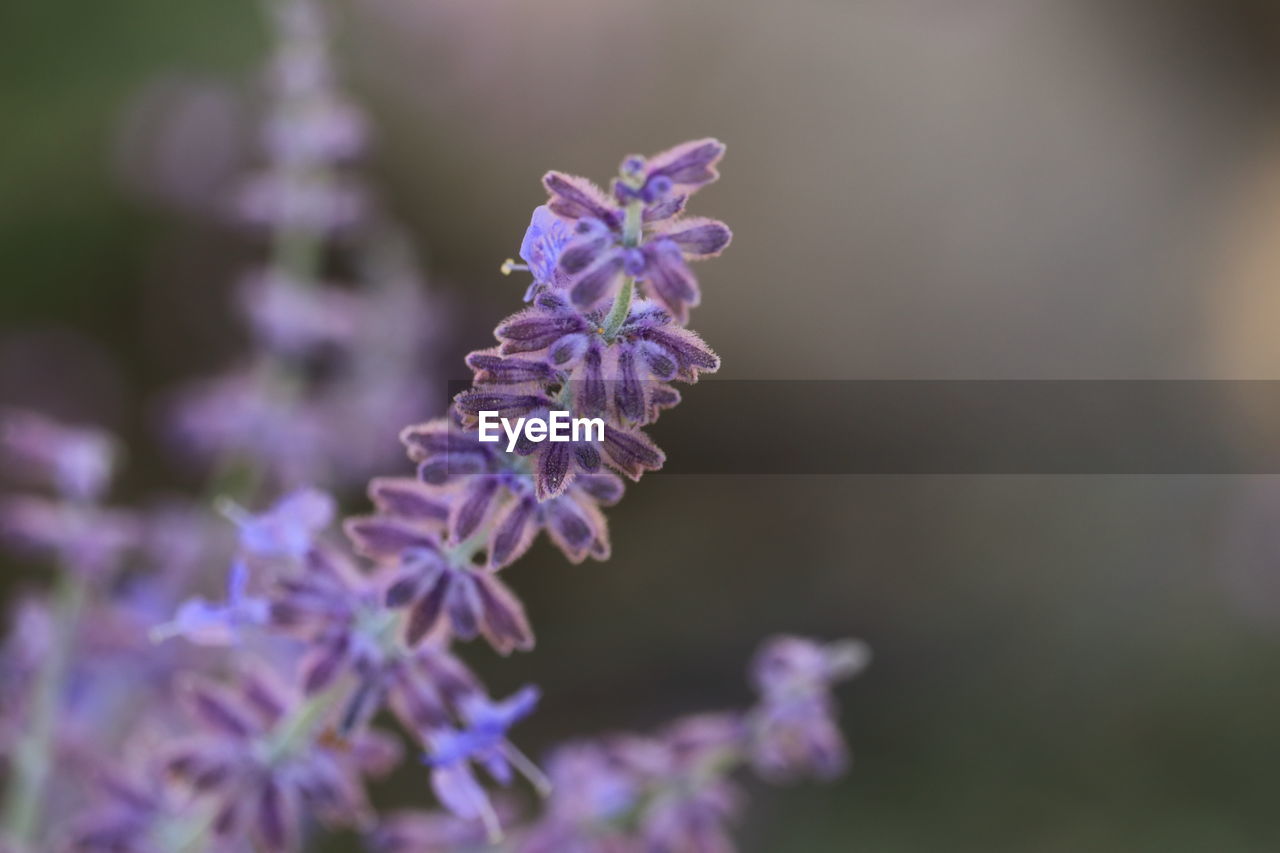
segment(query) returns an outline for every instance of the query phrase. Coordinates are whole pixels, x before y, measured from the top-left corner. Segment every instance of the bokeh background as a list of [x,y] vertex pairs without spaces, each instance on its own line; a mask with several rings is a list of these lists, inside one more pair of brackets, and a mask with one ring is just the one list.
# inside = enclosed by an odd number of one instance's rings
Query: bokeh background
[[[450,308],[444,364],[489,341],[487,327],[517,305],[523,284],[495,272],[518,245],[545,168],[607,177],[621,155],[712,134],[730,143],[722,182],[698,196],[698,212],[728,220],[737,237],[726,257],[702,269],[705,303],[694,319],[734,379],[1276,378],[1280,340],[1280,13],[1268,0],[703,0],[542,0],[337,0],[346,83],[373,117],[378,139],[366,169],[424,253],[431,287]],[[607,564],[570,567],[543,545],[509,575],[540,632],[537,652],[510,661],[472,655],[497,689],[537,680],[548,698],[522,740],[536,752],[574,734],[653,726],[678,713],[745,702],[744,662],[759,639],[775,631],[866,638],[877,654],[870,672],[841,692],[856,764],[843,783],[759,793],[739,833],[747,851],[1271,851],[1280,847],[1274,768],[1280,765],[1280,483],[1265,477],[683,477],[649,476],[612,515],[615,557]],[[0,399],[117,429],[133,447],[124,497],[183,486],[153,439],[153,395],[183,379],[217,370],[244,344],[229,301],[235,275],[257,247],[202,210],[249,157],[256,70],[267,44],[259,7],[243,0],[133,0],[127,3],[9,0],[0,7]],[[8,585],[31,572],[5,563]],[[680,430],[679,411],[658,432]]]

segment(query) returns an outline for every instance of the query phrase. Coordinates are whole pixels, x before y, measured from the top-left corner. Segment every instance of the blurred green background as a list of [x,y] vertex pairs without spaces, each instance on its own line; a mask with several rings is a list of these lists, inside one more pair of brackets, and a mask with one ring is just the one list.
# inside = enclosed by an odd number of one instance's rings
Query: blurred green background
[[[489,342],[487,326],[516,307],[524,284],[495,274],[517,247],[547,167],[606,178],[621,155],[712,134],[730,143],[722,182],[699,196],[697,212],[728,220],[737,239],[725,258],[701,269],[706,302],[692,324],[721,352],[729,378],[1274,378],[1280,358],[1280,14],[1265,0],[826,0],[615,3],[611,0],[349,0],[337,4],[346,82],[375,120],[371,177],[422,248],[432,287],[453,304],[451,359]],[[542,544],[510,577],[540,633],[536,653],[507,661],[473,654],[499,691],[530,679],[543,685],[547,700],[523,741],[535,752],[572,735],[651,726],[679,713],[746,702],[742,669],[757,640],[775,631],[865,638],[877,654],[870,672],[840,692],[856,764],[845,782],[758,793],[739,833],[747,851],[1271,851],[1280,848],[1274,777],[1280,753],[1280,485],[1271,478],[1121,477],[678,477],[650,476],[611,514],[615,557],[605,565],[568,566]],[[253,241],[200,213],[200,203],[243,165],[248,144],[232,119],[250,109],[266,39],[257,5],[239,0],[134,0],[124,3],[10,0],[0,10],[0,399],[108,424],[132,441],[128,495],[176,484],[150,436],[155,392],[226,363],[243,343],[227,301],[238,269],[255,255]],[[168,120],[176,91],[206,98],[207,131],[192,135]],[[678,411],[658,431],[680,430]]]

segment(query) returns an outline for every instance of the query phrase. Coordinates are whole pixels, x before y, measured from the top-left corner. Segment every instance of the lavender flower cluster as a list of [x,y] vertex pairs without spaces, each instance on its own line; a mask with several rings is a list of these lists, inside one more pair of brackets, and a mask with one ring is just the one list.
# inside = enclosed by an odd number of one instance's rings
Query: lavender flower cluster
[[[539,703],[535,686],[495,698],[458,655],[458,646],[480,636],[501,655],[535,645],[529,617],[501,576],[542,533],[574,563],[611,554],[605,509],[665,458],[644,430],[681,399],[676,387],[719,369],[719,359],[686,324],[701,295],[689,262],[718,255],[732,238],[724,223],[683,215],[691,195],[716,179],[724,146],[706,138],[648,157],[628,156],[607,192],[580,178],[551,171],[544,179],[549,201],[535,211],[519,253],[532,277],[525,308],[497,325],[497,345],[467,356],[474,379],[443,418],[406,428],[400,436],[417,473],[372,479],[367,490],[375,512],[347,519],[339,537],[335,499],[297,481],[325,476],[312,462],[333,452],[323,435],[341,435],[344,449],[364,440],[349,420],[335,427],[324,391],[298,390],[298,357],[338,340],[362,358],[356,331],[368,322],[352,293],[316,287],[322,244],[337,229],[351,227],[362,204],[333,168],[364,139],[363,122],[333,91],[323,21],[311,0],[283,0],[279,5],[278,107],[266,134],[274,168],[248,185],[242,212],[274,229],[274,264],[248,299],[263,354],[250,375],[267,377],[260,387],[238,381],[185,405],[212,449],[257,473],[255,490],[215,501],[222,523],[182,505],[121,509],[107,504],[118,445],[105,435],[23,414],[5,418],[1,445],[15,472],[49,494],[8,498],[0,507],[0,533],[58,566],[52,594],[24,596],[16,607],[0,666],[0,750],[6,766],[0,849],[150,853],[299,850],[321,825],[351,827],[377,852],[463,850],[495,845],[525,853],[731,850],[728,830],[743,801],[733,774],[747,765],[768,781],[835,777],[847,763],[830,687],[867,662],[862,644],[781,637],[765,642],[751,669],[758,700],[749,710],[690,716],[651,736],[617,735],[569,744],[551,754],[544,770],[514,745],[509,734]],[[604,420],[603,441],[521,442],[510,451],[480,440],[475,426],[482,410],[524,418],[560,411]],[[416,754],[442,810],[380,814],[368,787]],[[539,809],[505,790],[519,775],[546,799]],[[227,567],[223,591],[202,589],[199,579],[218,564]],[[249,510],[266,488],[278,495],[263,511]]]
[[[175,394],[168,409],[170,442],[187,460],[252,470],[281,489],[318,484],[352,487],[395,460],[395,441],[375,439],[354,444],[348,440],[354,429],[391,433],[405,422],[426,415],[429,378],[422,374],[442,325],[424,297],[408,243],[378,210],[374,196],[355,175],[353,166],[367,146],[369,134],[364,116],[337,88],[325,18],[313,3],[291,1],[271,3],[277,45],[264,81],[272,108],[259,133],[265,164],[241,182],[226,205],[234,220],[267,236],[271,247],[263,265],[243,276],[237,300],[255,347],[243,365],[221,376],[197,382]],[[350,268],[353,281],[331,281],[325,274],[336,265]]]

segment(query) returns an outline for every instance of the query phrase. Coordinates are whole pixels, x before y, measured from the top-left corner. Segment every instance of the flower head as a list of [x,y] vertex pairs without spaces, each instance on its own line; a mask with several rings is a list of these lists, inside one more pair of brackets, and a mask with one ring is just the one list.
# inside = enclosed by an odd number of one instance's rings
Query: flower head
[[270,614],[270,603],[266,598],[250,595],[248,591],[249,568],[242,560],[236,560],[229,571],[226,604],[216,604],[199,597],[189,599],[181,605],[172,620],[152,629],[151,637],[156,643],[177,635],[201,645],[232,645],[240,641],[242,631],[247,628],[259,628],[267,624]]
[[443,728],[427,733],[429,748],[424,760],[431,768],[432,786],[442,803],[459,818],[483,821],[492,840],[501,836],[495,810],[470,768],[472,762],[484,767],[493,779],[505,786],[514,779],[513,765],[526,774],[535,785],[543,786],[544,778],[528,760],[507,740],[507,732],[514,724],[531,713],[540,696],[535,687],[525,687],[505,700],[496,702],[479,695],[464,697],[461,710],[465,725],[461,729]]
[[194,680],[187,687],[182,697],[200,732],[173,746],[167,759],[168,771],[189,786],[196,797],[212,802],[216,816],[212,827],[217,837],[248,838],[268,851],[294,851],[302,828],[303,807],[332,823],[359,824],[370,815],[362,777],[384,773],[398,761],[399,748],[395,740],[368,729],[339,744],[319,735],[321,730],[303,724],[311,721],[303,699],[260,673],[244,673],[235,691]]
[[0,450],[3,458],[15,471],[52,487],[64,498],[80,501],[92,501],[102,496],[111,480],[117,454],[117,445],[110,435],[97,429],[65,426],[34,413],[16,412],[0,413]]
[[753,716],[754,735],[751,759],[758,772],[766,778],[783,781],[807,775],[830,779],[843,772],[847,762],[847,751],[837,723],[835,704],[830,692],[833,683],[854,676],[869,661],[869,653],[862,643],[850,641],[825,645],[803,638],[784,636],[769,640],[757,655],[751,672],[761,700]]
[[337,508],[331,496],[315,489],[304,489],[286,496],[265,512],[254,515],[230,501],[223,502],[221,511],[239,527],[241,548],[250,555],[265,558],[283,558],[297,560],[303,558],[312,547],[318,533],[332,523]]
[[717,256],[729,244],[732,234],[722,222],[703,218],[678,219],[690,194],[718,178],[716,167],[725,150],[717,140],[705,139],[683,144],[647,159],[634,155],[624,160],[610,197],[585,179],[552,171],[542,181],[550,196],[549,211],[574,224],[572,237],[559,256],[560,285],[577,308],[588,311],[614,296],[626,276],[638,280],[648,296],[660,304],[680,323],[688,320],[688,309],[700,303],[700,289],[686,262]]

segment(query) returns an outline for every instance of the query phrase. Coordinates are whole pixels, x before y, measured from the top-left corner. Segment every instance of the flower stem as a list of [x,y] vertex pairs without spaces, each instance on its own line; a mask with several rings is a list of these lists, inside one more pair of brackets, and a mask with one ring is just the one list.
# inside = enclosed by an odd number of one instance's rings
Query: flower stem
[[[635,277],[629,275],[625,278],[602,327],[602,334],[606,342],[612,343],[629,315],[636,282]],[[635,200],[628,203],[625,212],[622,240],[623,245],[628,248],[638,247],[642,234],[643,218],[643,201]]]
[[348,692],[347,687],[348,679],[341,678],[324,690],[307,699],[296,711],[277,725],[267,746],[267,758],[270,763],[275,763],[295,752],[314,736],[316,727],[332,711],[337,708]]
[[65,570],[60,573],[54,601],[54,628],[51,646],[39,672],[30,714],[30,728],[14,755],[3,807],[3,838],[18,850],[27,849],[35,842],[39,829],[44,795],[53,766],[54,733],[60,716],[60,705],[72,652],[87,599],[88,588],[85,579],[77,573]]

